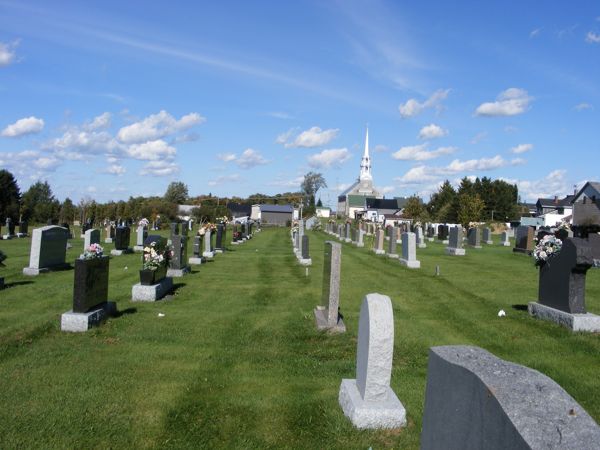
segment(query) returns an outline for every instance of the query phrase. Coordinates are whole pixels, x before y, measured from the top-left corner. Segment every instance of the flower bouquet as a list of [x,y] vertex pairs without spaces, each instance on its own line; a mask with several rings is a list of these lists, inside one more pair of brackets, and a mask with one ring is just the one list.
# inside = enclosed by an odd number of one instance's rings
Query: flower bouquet
[[148,227],[149,223],[149,220],[147,218],[143,218],[138,222],[138,226],[147,227]]
[[539,267],[542,266],[550,260],[551,258],[559,253],[562,247],[562,240],[558,238],[551,234],[548,234],[538,241],[533,251],[533,256],[535,261],[535,265]]
[[84,250],[84,252],[80,257],[80,259],[89,260],[93,259],[102,258],[103,256],[103,251],[104,251],[103,247],[96,243],[92,244]]
[[156,284],[165,277],[169,262],[173,255],[173,252],[170,246],[168,246],[164,238],[157,236],[152,236],[153,239],[146,243],[143,250],[142,263],[142,270],[140,270],[140,281],[142,285],[149,285]]

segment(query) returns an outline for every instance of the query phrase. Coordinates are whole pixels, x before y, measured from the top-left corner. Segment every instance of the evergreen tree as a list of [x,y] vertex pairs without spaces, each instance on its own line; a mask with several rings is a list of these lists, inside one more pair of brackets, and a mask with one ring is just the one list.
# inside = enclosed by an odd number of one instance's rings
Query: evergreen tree
[[77,209],[70,198],[67,197],[61,205],[59,213],[59,223],[67,223],[71,224],[76,216],[77,212]]
[[8,170],[0,170],[0,220],[4,223],[5,219],[9,217],[15,222],[19,220],[19,215],[21,196],[20,190],[14,176]]
[[45,223],[50,219],[58,219],[60,204],[53,196],[52,191],[48,182],[44,182],[38,181],[31,186],[23,196],[23,201],[22,216],[24,220],[41,223]]

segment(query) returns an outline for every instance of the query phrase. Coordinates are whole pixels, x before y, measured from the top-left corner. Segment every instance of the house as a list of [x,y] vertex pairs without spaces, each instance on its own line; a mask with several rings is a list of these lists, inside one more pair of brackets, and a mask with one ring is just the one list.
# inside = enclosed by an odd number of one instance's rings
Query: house
[[234,202],[227,203],[227,208],[232,218],[247,217],[251,216],[251,205],[242,204]]
[[331,209],[328,207],[316,207],[315,213],[318,218],[329,218],[331,215]]
[[387,199],[383,198],[379,199],[375,198],[364,198],[364,209],[362,213],[363,217],[370,221],[383,222],[388,217],[394,217],[398,218],[401,216],[408,199],[401,197],[396,197],[392,199]]
[[177,216],[180,219],[188,221],[192,218],[192,212],[194,208],[199,208],[199,205],[178,205],[178,209]]
[[553,198],[539,198],[536,204],[537,217],[543,218],[545,226],[554,226],[562,221],[566,220],[570,216],[572,215],[572,208],[573,210],[572,201],[574,195],[568,195],[562,199],[560,199],[556,196]]
[[572,224],[575,225],[592,225],[590,224],[600,225],[600,182],[587,182],[572,198],[573,213]]
[[260,219],[262,224],[267,224],[283,226],[287,224],[292,222],[294,213],[294,206],[287,204],[289,205],[260,205]]

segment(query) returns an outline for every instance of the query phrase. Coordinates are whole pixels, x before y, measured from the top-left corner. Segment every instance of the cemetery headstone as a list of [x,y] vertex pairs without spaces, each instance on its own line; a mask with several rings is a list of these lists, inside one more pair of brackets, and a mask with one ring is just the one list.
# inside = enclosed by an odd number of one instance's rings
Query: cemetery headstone
[[597,448],[600,441],[600,428],[581,406],[553,380],[538,371],[500,359],[483,349],[471,346],[443,346],[430,348],[421,439],[421,450],[454,449],[474,450],[479,449],[493,450],[514,449],[588,449]]
[[167,277],[181,277],[190,271],[190,268],[187,264],[187,236],[183,235],[174,235],[172,238],[172,243],[173,255],[170,261],[170,265],[167,273]]
[[587,271],[594,265],[594,261],[600,259],[600,235],[594,234],[586,238],[567,238],[562,244],[561,250],[550,258],[540,266],[538,297],[538,302],[529,302],[528,309],[530,314],[541,319],[553,321],[576,331],[583,331],[600,332],[600,316],[587,313],[585,303],[585,284]]
[[105,238],[104,242],[107,243],[113,243],[113,241],[115,237],[115,227],[113,223],[110,223],[106,225],[105,230]]
[[129,226],[118,226],[115,230],[115,236],[114,243],[115,249],[111,250],[111,255],[119,256],[125,253],[132,253],[133,250],[129,247],[130,243],[130,230]]
[[364,239],[365,231],[361,229],[358,232],[358,240],[356,244],[357,247],[364,247]]
[[416,269],[420,268],[420,261],[416,259],[416,237],[415,233],[409,232],[405,232],[402,236],[402,257],[399,262],[404,266],[412,269]]
[[343,379],[339,390],[339,402],[345,415],[350,419],[354,426],[360,429],[391,428],[402,427],[406,425],[406,412],[404,407],[390,387],[393,353],[394,331],[393,309],[390,298],[384,295],[374,293],[366,295],[361,306],[359,321],[358,342],[357,346],[356,379]]
[[345,225],[345,242],[351,242],[351,237],[350,233],[351,225],[348,221]]
[[67,230],[61,227],[55,226],[47,226],[40,228],[33,229],[32,235],[29,267],[23,268],[23,275],[35,276],[42,272],[61,269],[70,267],[65,263],[67,242]]
[[312,261],[309,254],[309,236],[305,234],[305,235],[302,236],[300,256],[299,259],[300,264],[306,266],[312,265]]
[[395,234],[395,228],[394,230],[393,228],[391,237],[388,242],[388,251],[387,256],[390,258],[394,259],[398,259],[400,257],[397,253],[397,242]]
[[24,237],[28,236],[28,222],[26,221],[20,221],[19,224],[19,231],[17,234],[18,237]]
[[[171,250],[169,245],[167,239],[159,235],[149,235],[144,243],[144,247],[153,250],[148,252],[145,249],[142,258],[143,267],[139,272],[140,276],[140,282],[132,286],[132,301],[153,302],[161,299],[169,292],[173,289],[173,278],[166,275],[168,268],[166,264],[168,260],[168,254]],[[159,265],[152,268],[146,266],[147,262],[156,261],[156,258],[161,258],[162,262],[159,261]]]
[[321,304],[314,309],[314,314],[317,328],[321,330],[326,329],[332,332],[345,332],[346,330],[342,317],[339,313],[339,297],[341,266],[341,256],[342,246],[338,243],[331,241],[325,241],[323,273],[323,286]]
[[224,244],[223,246],[224,238],[225,228],[224,224],[220,223],[217,225],[216,234],[215,249],[215,253],[223,253],[224,249]]
[[202,256],[202,236],[194,236],[193,249],[193,256],[189,258],[188,263],[191,265],[199,265],[206,261],[204,259]]
[[425,248],[428,246],[425,242],[425,240],[423,230],[420,226],[416,226],[416,233],[415,231],[417,246],[419,248]]
[[491,229],[489,227],[485,227],[484,229],[483,227],[483,242],[486,244],[491,245],[493,244],[492,235]]
[[441,240],[443,244],[448,244],[449,242],[448,236],[449,230],[449,229],[448,225],[439,225],[438,228],[438,240]]
[[375,234],[374,245],[373,250],[377,255],[381,255],[385,254],[385,250],[383,249],[384,237],[384,233],[382,229],[378,229]]
[[9,217],[7,218],[6,219],[5,223],[6,231],[5,229],[6,234],[4,236],[3,234],[3,239],[7,240],[12,238],[14,234],[14,223],[13,223],[11,218]]
[[534,245],[534,228],[529,226],[520,226],[516,228],[515,239],[515,246],[512,252],[525,253],[529,255],[532,253]]
[[148,231],[147,226],[139,225],[136,230],[136,244],[134,247],[134,251],[137,252],[143,252],[144,246],[144,242],[146,239],[148,235]]
[[211,239],[212,231],[209,229],[207,229],[204,236],[204,248],[203,257],[209,259],[213,259],[214,255],[212,243],[212,237]]
[[463,247],[463,230],[461,225],[456,225],[450,229],[450,234],[449,245],[446,249],[446,253],[449,255],[458,256],[465,256],[465,250]]
[[[75,260],[73,298],[73,305],[71,310],[61,314],[61,331],[84,332],[104,321],[107,317],[116,314],[116,303],[108,301],[109,267],[110,260],[106,255],[87,259],[83,256]],[[101,235],[99,230],[86,230],[86,238],[91,232],[96,231],[99,240]]]
[[481,245],[481,230],[477,227],[473,227],[468,230],[467,236],[468,234],[468,245],[474,248],[482,248]]
[[100,230],[98,229],[90,229],[85,232],[84,237],[84,251],[89,248],[92,244],[99,244],[100,242]]
[[509,235],[507,231],[503,231],[501,234],[501,240],[500,245],[508,247],[511,245],[509,239]]

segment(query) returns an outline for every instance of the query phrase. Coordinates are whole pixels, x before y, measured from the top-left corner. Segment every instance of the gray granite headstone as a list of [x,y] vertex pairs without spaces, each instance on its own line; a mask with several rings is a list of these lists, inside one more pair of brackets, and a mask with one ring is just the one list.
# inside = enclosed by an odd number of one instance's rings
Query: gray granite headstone
[[485,227],[484,229],[483,227],[483,242],[489,245],[492,244],[493,244],[492,235],[491,229],[489,227]]
[[488,450],[563,449],[597,449],[600,442],[600,428],[581,406],[553,380],[538,371],[500,359],[483,349],[470,346],[444,346],[430,348],[421,441],[421,450],[459,449],[466,450],[484,449]]
[[530,254],[532,253],[534,246],[534,228],[529,226],[520,226],[516,228],[515,239],[515,246],[512,251],[516,252]]
[[384,231],[381,229],[377,229],[376,234],[375,232],[374,246],[373,250],[374,250],[376,254],[384,254],[385,252],[383,248],[384,238]]
[[37,275],[41,272],[53,269],[63,268],[67,266],[65,262],[68,231],[64,228],[56,226],[47,226],[40,228],[33,229],[30,255],[30,260],[29,267],[23,268],[23,274],[33,276]]
[[387,256],[394,259],[399,258],[399,256],[396,249],[397,245],[397,241],[395,235],[395,229],[392,230],[392,235],[388,242],[388,251]]
[[410,232],[406,232],[402,234],[402,258],[400,259],[400,263],[405,266],[409,268],[415,269],[420,268],[420,262],[416,258],[416,237],[415,233]]
[[461,256],[465,255],[465,251],[463,247],[463,230],[461,225],[456,225],[450,229],[449,245],[446,249],[446,253],[450,255]]
[[203,257],[209,258],[210,259],[214,257],[214,255],[212,243],[212,233],[210,229],[207,229],[204,235],[204,248]]
[[473,247],[474,248],[481,248],[481,230],[477,227],[473,227],[468,230],[468,240],[469,246]]
[[339,312],[339,299],[341,264],[341,254],[342,248],[341,244],[331,241],[325,241],[323,272],[323,285],[321,305],[316,308],[314,312],[316,323],[318,329],[328,329],[334,332],[345,332],[346,328]]
[[501,240],[500,245],[505,246],[510,246],[509,235],[510,234],[506,231],[503,231],[501,234]]

